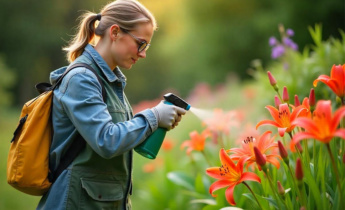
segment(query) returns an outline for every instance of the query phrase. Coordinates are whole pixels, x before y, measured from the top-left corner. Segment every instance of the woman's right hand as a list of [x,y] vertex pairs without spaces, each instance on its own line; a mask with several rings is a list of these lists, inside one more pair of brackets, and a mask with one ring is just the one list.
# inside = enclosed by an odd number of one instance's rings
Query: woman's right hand
[[151,109],[155,115],[158,121],[158,127],[167,128],[165,129],[169,130],[175,127],[181,119],[181,115],[184,115],[186,112],[186,110],[182,108],[178,107],[174,105],[169,105],[164,103],[164,101],[161,101],[159,104]]

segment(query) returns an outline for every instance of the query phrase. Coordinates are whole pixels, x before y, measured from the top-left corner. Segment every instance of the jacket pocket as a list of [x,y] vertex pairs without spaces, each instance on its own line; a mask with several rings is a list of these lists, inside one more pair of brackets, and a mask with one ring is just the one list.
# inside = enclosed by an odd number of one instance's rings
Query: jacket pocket
[[80,208],[83,209],[120,209],[121,200],[123,199],[124,195],[123,189],[121,184],[115,181],[98,180],[81,178],[81,186],[83,190],[80,199]]

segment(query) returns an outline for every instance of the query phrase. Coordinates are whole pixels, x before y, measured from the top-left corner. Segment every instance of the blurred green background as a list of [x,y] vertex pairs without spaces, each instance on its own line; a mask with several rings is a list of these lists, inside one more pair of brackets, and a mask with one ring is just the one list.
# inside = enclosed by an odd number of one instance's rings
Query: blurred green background
[[[340,29],[345,30],[345,0],[311,1],[235,0],[141,0],[143,4],[155,14],[159,28],[155,33],[146,59],[142,60],[130,70],[122,69],[128,79],[126,93],[132,104],[137,104],[142,101],[159,98],[167,91],[174,91],[184,98],[190,95],[197,85],[201,83],[207,84],[212,87],[234,80],[241,84],[247,84],[256,79],[248,71],[252,66],[253,60],[260,59],[261,65],[266,67],[271,61],[271,49],[267,42],[270,36],[279,37],[278,24],[283,24],[287,28],[292,28],[295,32],[294,41],[298,44],[300,53],[315,42],[310,35],[307,27],[322,24],[322,39],[341,38]],[[17,122],[20,109],[23,103],[36,95],[34,85],[39,82],[48,80],[50,71],[68,64],[63,53],[62,48],[75,32],[78,22],[77,18],[86,10],[98,13],[100,8],[108,2],[103,0],[94,1],[88,0],[52,0],[46,1],[18,0],[0,1],[0,23],[2,27],[0,35],[0,103],[0,137],[3,141],[0,151],[0,209],[33,209],[39,198],[25,195],[9,187],[6,182],[6,162],[10,139]],[[141,163],[146,161],[139,159],[137,168],[141,167]],[[283,75],[277,78],[283,79],[288,77]],[[293,86],[295,93],[298,85]],[[213,106],[204,102],[204,106]],[[328,71],[331,66],[325,65]],[[295,69],[296,74],[301,71]]]

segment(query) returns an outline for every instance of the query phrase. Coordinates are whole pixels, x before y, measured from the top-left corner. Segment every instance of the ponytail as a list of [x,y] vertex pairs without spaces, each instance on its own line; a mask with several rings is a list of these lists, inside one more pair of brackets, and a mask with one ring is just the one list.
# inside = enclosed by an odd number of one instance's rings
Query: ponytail
[[70,42],[69,46],[63,48],[64,51],[67,51],[67,61],[72,62],[83,53],[84,49],[88,43],[89,43],[93,40],[95,32],[95,24],[96,20],[99,20],[100,18],[99,14],[91,13],[92,12],[88,12],[81,16],[81,20],[78,28],[78,32],[73,38]]
[[[84,49],[88,43],[92,42],[95,35],[102,37],[104,36],[106,30],[114,24],[118,25],[122,28],[129,31],[135,29],[136,25],[142,23],[151,23],[155,31],[157,27],[156,21],[153,15],[142,4],[135,0],[117,0],[108,4],[101,10],[100,14],[96,14],[91,12],[86,12],[83,16],[78,28],[79,32],[76,34],[67,47],[63,48],[64,51],[67,51],[67,58],[69,62],[72,62],[83,53]],[[95,28],[95,24],[96,20],[100,21],[98,24],[97,28]]]

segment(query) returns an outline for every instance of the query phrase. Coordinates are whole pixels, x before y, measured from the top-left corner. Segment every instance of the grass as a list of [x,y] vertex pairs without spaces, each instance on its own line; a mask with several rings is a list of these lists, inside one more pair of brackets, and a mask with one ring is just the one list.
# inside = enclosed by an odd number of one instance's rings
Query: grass
[[0,148],[0,205],[0,209],[8,210],[6,209],[14,210],[31,209],[35,209],[40,198],[41,197],[35,196],[31,196],[21,192],[13,188],[8,184],[7,185],[6,174],[7,158],[10,146],[10,141],[17,124],[20,112],[20,110],[0,110],[0,138],[2,141]]

